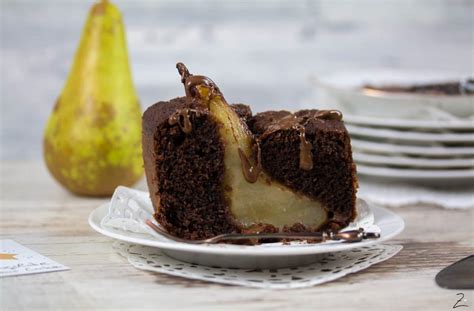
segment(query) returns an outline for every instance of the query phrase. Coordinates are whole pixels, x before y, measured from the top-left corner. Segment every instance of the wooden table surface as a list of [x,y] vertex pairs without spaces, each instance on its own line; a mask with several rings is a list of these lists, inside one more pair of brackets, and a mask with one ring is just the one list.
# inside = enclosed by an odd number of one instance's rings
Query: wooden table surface
[[[243,309],[247,310],[290,309],[347,310],[354,309],[377,310],[451,310],[458,298],[457,293],[463,292],[469,306],[458,310],[474,309],[474,291],[440,289],[434,282],[435,274],[445,266],[473,253],[474,240],[473,226],[474,210],[450,210],[425,206],[414,206],[392,209],[406,221],[406,230],[390,243],[403,244],[404,249],[393,258],[362,271],[332,282],[306,289],[288,290],[265,290],[221,285],[191,280],[138,270],[130,265],[112,250],[112,240],[93,231],[87,223],[88,214],[107,199],[89,199],[73,196],[57,185],[48,174],[42,163],[38,161],[22,162],[1,162],[1,201],[0,220],[1,238],[12,239],[71,268],[67,271],[4,278],[0,279],[0,310],[57,309],[62,310],[107,309],[158,309],[162,310],[181,309]],[[138,187],[143,189],[143,181]]]

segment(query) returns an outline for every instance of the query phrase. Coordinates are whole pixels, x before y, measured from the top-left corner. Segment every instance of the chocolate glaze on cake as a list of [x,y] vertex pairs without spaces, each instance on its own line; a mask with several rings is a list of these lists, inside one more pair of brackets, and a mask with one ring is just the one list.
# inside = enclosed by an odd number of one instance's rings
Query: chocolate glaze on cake
[[251,183],[255,183],[257,181],[260,174],[262,170],[261,161],[261,152],[259,144],[256,144],[257,153],[256,158],[255,165],[250,164],[250,160],[240,148],[238,150],[239,155],[241,162],[242,173],[247,182]]
[[[319,200],[326,205],[332,220],[325,227],[339,230],[355,218],[355,206],[357,182],[355,166],[353,162],[349,135],[342,122],[342,114],[335,110],[302,110],[293,114],[287,111],[270,111],[256,114],[248,123],[252,131],[260,141],[261,161],[264,171],[274,179],[296,191]],[[301,167],[304,161],[311,161],[312,167]],[[311,146],[310,153],[306,154],[307,150],[301,151],[304,146]],[[302,135],[308,143],[302,146]]]

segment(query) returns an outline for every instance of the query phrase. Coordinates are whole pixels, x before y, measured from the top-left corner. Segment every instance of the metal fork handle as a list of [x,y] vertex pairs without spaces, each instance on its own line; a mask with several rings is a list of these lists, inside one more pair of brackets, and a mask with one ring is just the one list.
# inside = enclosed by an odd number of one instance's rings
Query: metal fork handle
[[204,240],[207,243],[215,243],[224,240],[260,239],[289,239],[310,240],[316,242],[323,242],[328,240],[350,242],[358,242],[367,239],[376,239],[380,237],[379,233],[370,232],[366,232],[361,228],[357,230],[350,230],[348,231],[335,233],[331,232],[303,232],[299,233],[291,232],[266,233],[244,234],[230,233],[232,234],[223,234]]
[[309,240],[317,242],[323,242],[329,240],[349,242],[358,242],[367,239],[376,239],[380,237],[380,234],[373,232],[366,232],[361,228],[357,230],[351,230],[343,232],[334,233],[330,232],[308,232],[294,233],[290,232],[268,233],[257,233],[245,234],[233,233],[218,235],[208,239],[198,240],[188,240],[176,237],[170,234],[165,230],[155,225],[151,220],[147,219],[146,224],[155,231],[172,240],[185,243],[194,244],[214,244],[222,241],[231,240],[260,239],[290,239]]
[[328,234],[320,232],[310,233],[307,232],[303,233],[280,232],[278,233],[246,233],[242,234],[236,233],[224,234],[220,235],[204,240],[207,243],[214,243],[225,240],[232,240],[255,239],[293,239],[310,240],[318,242],[322,242],[327,238]]

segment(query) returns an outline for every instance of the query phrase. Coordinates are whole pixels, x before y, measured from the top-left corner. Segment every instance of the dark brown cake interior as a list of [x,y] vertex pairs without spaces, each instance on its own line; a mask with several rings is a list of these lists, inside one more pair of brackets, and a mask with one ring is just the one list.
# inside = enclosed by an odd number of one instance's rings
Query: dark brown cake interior
[[293,129],[282,129],[274,131],[267,130],[292,113],[285,111],[270,111],[257,114],[248,121],[251,131],[260,139],[261,155],[261,161],[264,171],[274,179],[294,190],[316,199],[323,203],[327,208],[330,220],[325,227],[336,230],[346,226],[355,216],[355,205],[357,182],[350,144],[350,138],[342,122],[338,120],[325,119],[317,117],[318,110],[301,110],[294,114],[304,128],[306,139],[312,144],[311,154],[312,152],[313,166],[311,170],[300,169],[300,145],[301,139],[297,130]]
[[[143,115],[143,138],[145,169],[147,173],[147,181],[155,211],[155,218],[169,232],[174,235],[189,239],[205,238],[235,230],[228,208],[223,198],[222,190],[224,171],[223,154],[224,150],[218,134],[218,125],[205,109],[198,107],[193,107],[191,103],[184,98],[177,98],[167,102],[163,102],[153,105]],[[179,124],[170,125],[169,118],[184,109],[194,109],[189,113],[193,128],[190,133],[184,133],[180,128]]]

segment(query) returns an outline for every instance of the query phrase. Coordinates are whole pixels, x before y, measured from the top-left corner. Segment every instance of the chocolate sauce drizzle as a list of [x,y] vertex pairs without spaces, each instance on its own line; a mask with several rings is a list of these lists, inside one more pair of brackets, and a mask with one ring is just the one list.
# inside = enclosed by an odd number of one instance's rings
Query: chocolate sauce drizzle
[[[217,95],[221,96],[223,101],[225,101],[219,89],[213,81],[207,77],[203,76],[195,76],[191,74],[183,63],[177,63],[176,67],[181,77],[181,82],[184,84],[186,96],[195,102],[202,103],[200,95],[196,87],[200,85],[206,86],[209,90],[209,96],[211,97]],[[260,158],[261,156],[260,147],[257,141],[257,157],[256,164],[252,166],[248,158],[242,149],[238,149],[239,156],[241,161],[242,172],[245,179],[250,183],[255,183],[258,179],[258,177],[262,169]],[[190,109],[185,109],[169,118],[169,124],[172,125],[178,123],[184,133],[188,133],[192,131],[192,125],[189,118]]]
[[308,141],[306,139],[305,129],[303,125],[299,124],[298,124],[293,127],[299,132],[300,144],[299,165],[300,169],[307,170],[311,170],[313,167],[312,147],[313,147],[311,143]]
[[[181,82],[184,84],[186,96],[195,102],[200,102],[199,94],[197,90],[196,91],[196,86],[201,85],[207,86],[210,91],[209,95],[221,94],[218,88],[212,80],[204,76],[197,76],[190,74],[186,66],[182,63],[177,63],[176,67],[181,77]],[[192,132],[191,112],[196,115],[200,113],[196,110],[187,108],[181,110],[174,114],[168,119],[168,124],[173,125],[178,124],[182,131],[187,134]]]
[[262,136],[266,136],[279,130],[286,130],[293,129],[298,131],[299,135],[300,143],[299,147],[300,151],[299,158],[299,168],[303,170],[309,170],[313,169],[312,144],[306,139],[305,124],[310,118],[315,118],[325,120],[342,120],[342,113],[337,110],[318,110],[313,112],[309,112],[301,115],[290,114],[271,124]]
[[255,183],[258,179],[259,175],[260,174],[262,170],[261,161],[261,153],[260,146],[257,141],[256,147],[257,145],[257,156],[256,165],[254,166],[251,165],[249,160],[244,151],[240,148],[238,148],[239,158],[240,156],[241,162],[241,166],[243,175],[247,182],[251,183]]
[[177,112],[171,116],[169,117],[168,121],[169,125],[173,125],[178,124],[182,131],[187,134],[191,133],[193,128],[192,126],[191,117],[191,113],[198,114],[198,111],[193,109],[186,108]]
[[[313,169],[312,144],[306,139],[305,124],[310,118],[316,118],[326,120],[342,120],[342,113],[337,110],[319,110],[315,111],[308,111],[300,115],[290,114],[270,125],[262,137],[279,130],[284,130],[293,129],[298,131],[300,141],[299,168],[303,170],[309,170]],[[220,95],[223,99],[222,94],[219,89],[213,81],[207,77],[203,76],[192,75],[183,63],[177,63],[176,67],[181,77],[181,82],[184,84],[186,96],[194,101],[202,102],[198,90],[195,88],[200,85],[206,86],[209,90],[209,96]],[[255,183],[258,179],[258,177],[262,170],[261,159],[261,152],[258,140],[256,143],[257,153],[257,157],[255,165],[251,165],[250,161],[243,150],[239,148],[238,151],[241,162],[242,172],[245,179],[250,183]],[[190,133],[192,130],[192,124],[190,118],[190,111],[198,112],[196,110],[188,109],[184,109],[169,118],[169,125],[178,124],[184,133]]]
[[215,95],[217,94],[222,95],[219,89],[216,85],[210,78],[203,76],[190,74],[186,66],[182,63],[177,63],[176,67],[181,77],[181,81],[184,85],[185,89],[185,93],[188,98],[195,99],[199,97],[198,91],[196,90],[196,86],[201,85],[207,86],[210,91],[209,95]]

